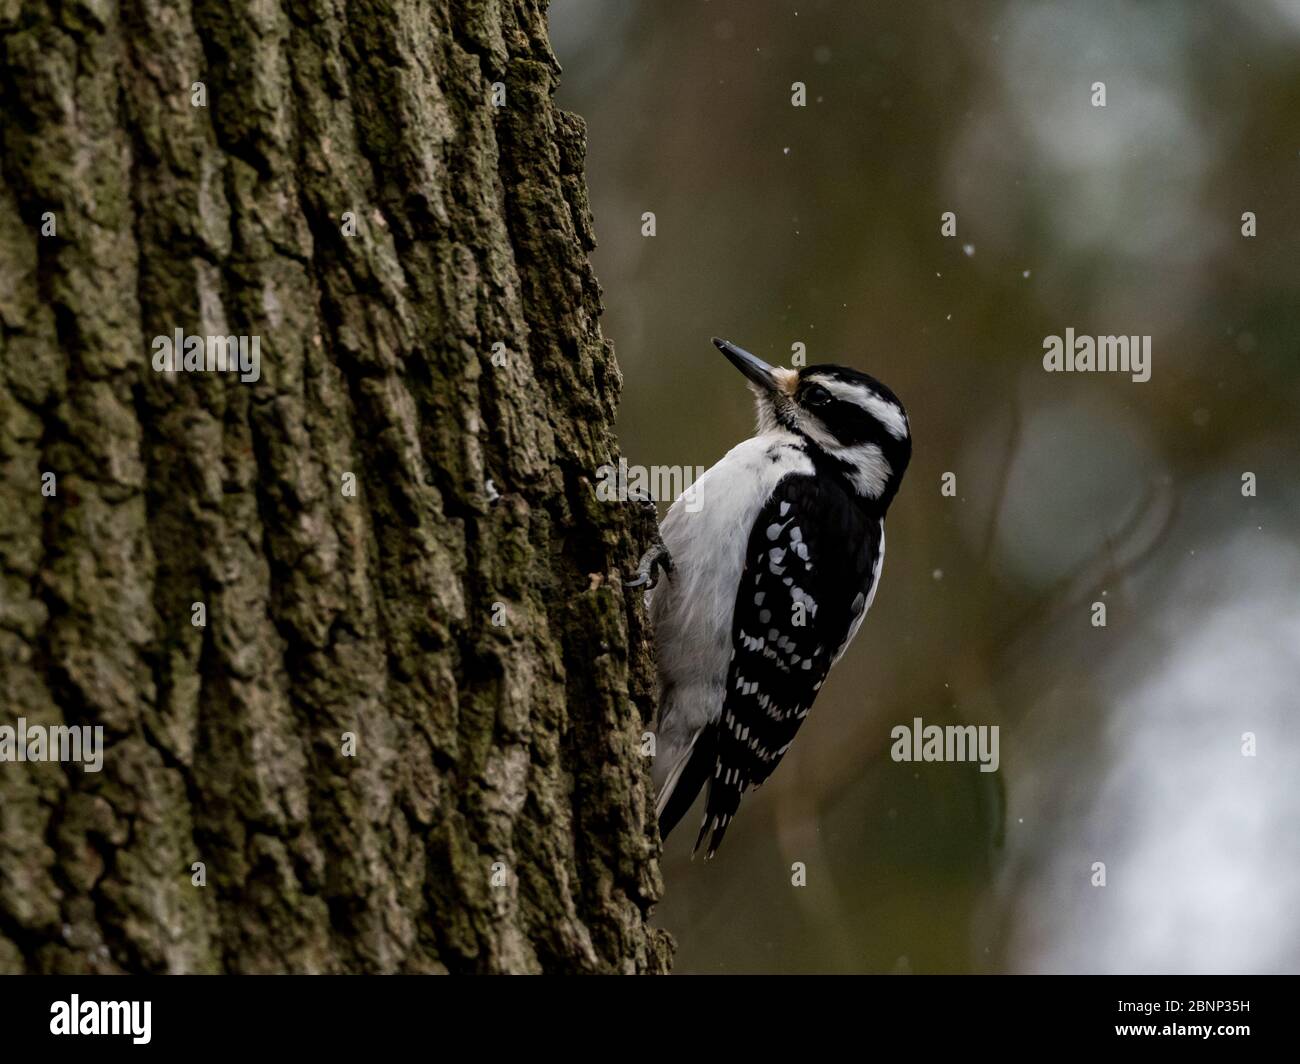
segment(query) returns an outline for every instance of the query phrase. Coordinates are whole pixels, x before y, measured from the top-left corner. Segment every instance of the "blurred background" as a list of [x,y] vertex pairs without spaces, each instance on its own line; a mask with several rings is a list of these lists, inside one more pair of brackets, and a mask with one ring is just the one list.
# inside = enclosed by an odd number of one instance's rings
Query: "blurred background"
[[[811,362],[839,362],[871,372],[897,391],[910,413],[916,453],[888,522],[889,555],[873,610],[773,779],[748,797],[715,860],[689,859],[698,809],[667,844],[659,922],[678,938],[678,972],[1216,972],[1300,970],[1300,7],[1299,0],[907,3],[553,0],[551,38],[565,72],[559,101],[589,124],[588,176],[599,248],[592,256],[624,380],[619,440],[629,463],[709,466],[752,431],[752,400],[739,377],[708,342],[717,333],[781,364],[801,342]],[[891,762],[889,729],[920,716],[928,724],[999,724],[1002,767]],[[1152,336],[1152,378],[1043,372],[1043,337],[1075,332]],[[794,81],[806,83],[807,107],[790,105]],[[807,887],[790,885],[794,861],[807,865]],[[957,214],[957,236],[940,235],[944,211]],[[1093,602],[1107,604],[1107,627],[1092,627]],[[641,236],[644,211],[656,213],[657,236]],[[956,498],[940,495],[943,473],[956,474]],[[1258,235],[1242,236],[1244,211],[1256,213]],[[1106,107],[1093,107],[1093,82],[1105,82]],[[1243,473],[1256,475],[1257,496],[1242,496]],[[1094,886],[1093,862],[1106,863],[1106,886]],[[1255,735],[1256,757],[1243,756],[1243,734]]]

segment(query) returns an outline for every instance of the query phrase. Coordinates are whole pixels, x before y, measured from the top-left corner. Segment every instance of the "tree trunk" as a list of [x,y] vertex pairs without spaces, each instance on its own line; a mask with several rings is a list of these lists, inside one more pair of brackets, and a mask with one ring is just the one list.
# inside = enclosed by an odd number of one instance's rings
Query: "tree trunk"
[[[619,585],[649,529],[636,507],[596,502],[595,469],[618,458],[612,428],[620,380],[610,344],[602,338],[583,167],[584,125],[552,104],[558,73],[538,0],[227,0],[0,2],[0,724],[103,726],[103,771],[70,762],[0,762],[0,972],[665,971],[671,946],[645,919],[660,890],[653,808],[639,742],[652,714],[652,672],[640,606]],[[183,335],[258,337],[261,375],[155,371],[156,338]]]

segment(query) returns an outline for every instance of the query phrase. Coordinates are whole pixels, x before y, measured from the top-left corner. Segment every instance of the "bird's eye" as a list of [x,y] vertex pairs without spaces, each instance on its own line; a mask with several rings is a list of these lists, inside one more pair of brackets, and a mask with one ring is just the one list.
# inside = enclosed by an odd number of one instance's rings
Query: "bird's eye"
[[807,405],[814,406],[823,406],[831,400],[831,395],[827,389],[820,385],[814,384],[805,391],[804,396],[804,401]]

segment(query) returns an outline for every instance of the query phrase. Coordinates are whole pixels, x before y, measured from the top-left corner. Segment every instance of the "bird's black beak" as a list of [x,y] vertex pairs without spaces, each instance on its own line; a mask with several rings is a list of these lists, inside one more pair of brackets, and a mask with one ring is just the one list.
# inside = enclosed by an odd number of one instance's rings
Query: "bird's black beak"
[[773,368],[749,352],[728,341],[714,337],[712,342],[745,377],[755,384],[768,391],[773,392],[780,390],[780,386],[773,371]]

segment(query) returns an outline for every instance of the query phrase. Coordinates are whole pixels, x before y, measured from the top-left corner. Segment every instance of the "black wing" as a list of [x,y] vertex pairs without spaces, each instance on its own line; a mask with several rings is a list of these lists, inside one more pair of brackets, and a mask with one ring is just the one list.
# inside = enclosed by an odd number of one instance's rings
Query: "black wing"
[[756,521],[747,543],[745,564],[738,585],[732,625],[733,652],[721,717],[700,741],[712,758],[707,809],[696,847],[711,829],[708,857],[716,851],[747,787],[764,783],[787,750],[832,665],[852,635],[869,602],[879,571],[883,534],[881,520],[867,514],[833,481],[800,474],[782,479]]

